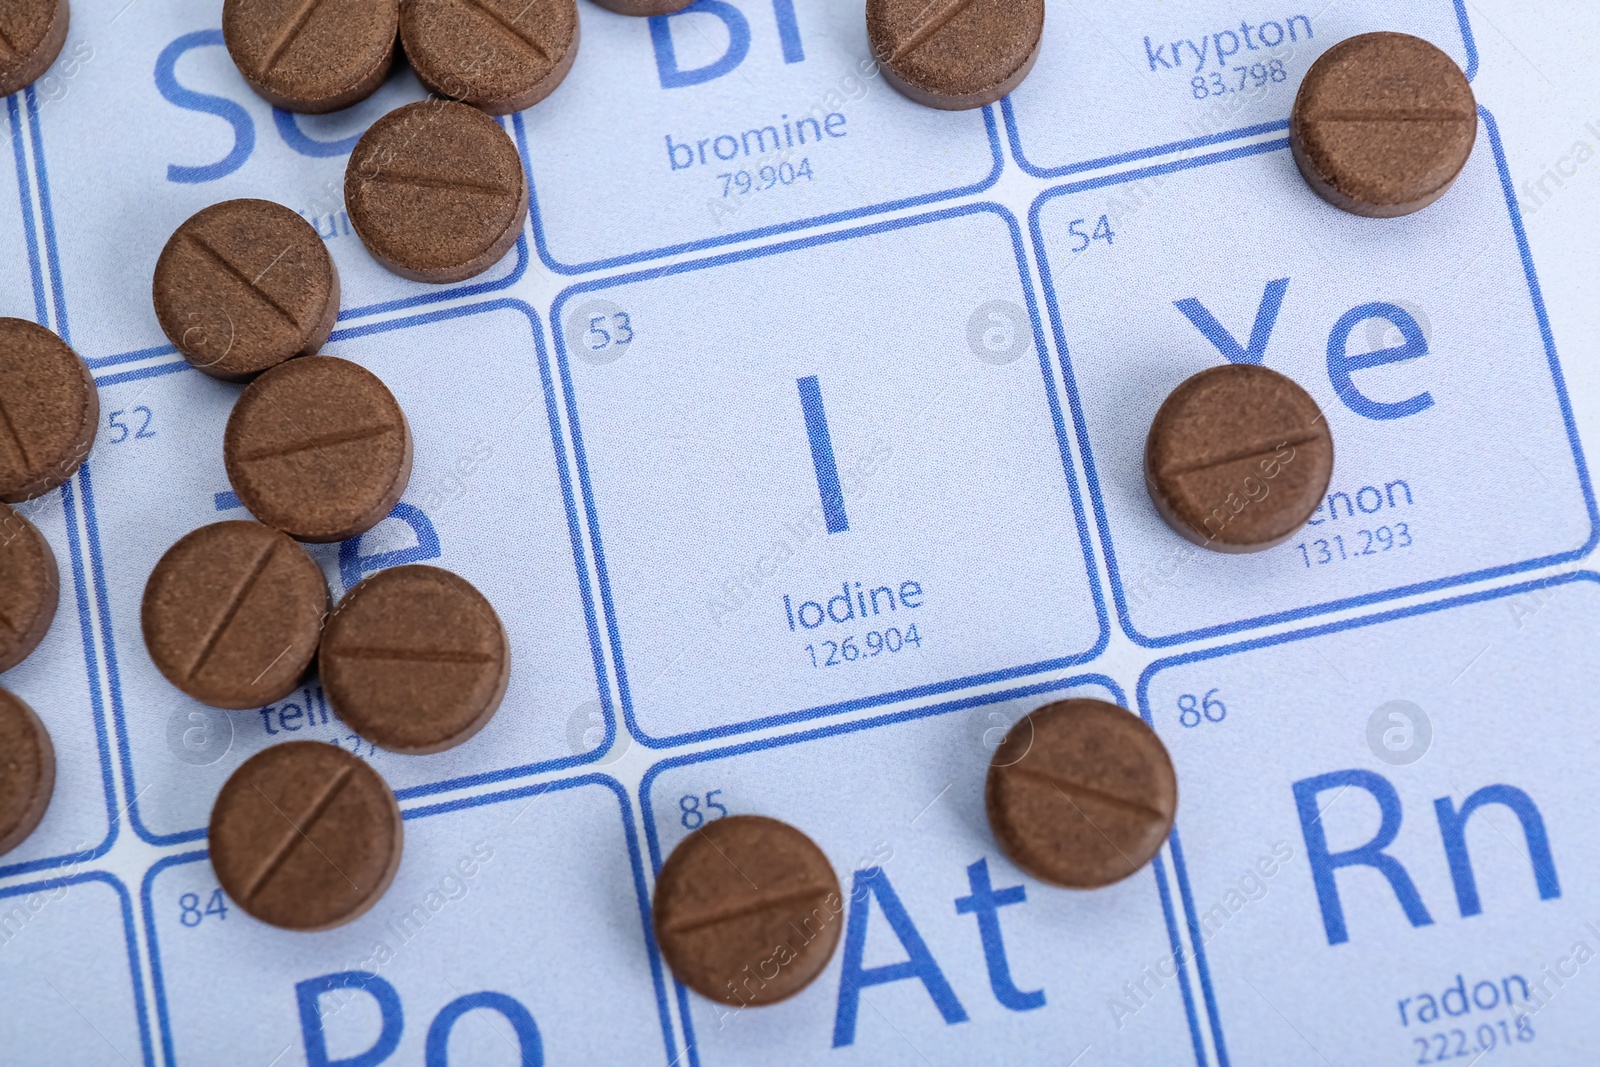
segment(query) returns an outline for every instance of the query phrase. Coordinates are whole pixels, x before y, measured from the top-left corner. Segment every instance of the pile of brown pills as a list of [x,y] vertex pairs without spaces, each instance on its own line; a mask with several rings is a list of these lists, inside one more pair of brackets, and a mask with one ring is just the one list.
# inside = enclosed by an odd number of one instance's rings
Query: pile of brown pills
[[1033,877],[1056,886],[1083,889],[1104,887],[1132,875],[1154,857],[1171,832],[1177,805],[1176,777],[1170,758],[1158,736],[1139,717],[1115,705],[1091,699],[1071,699],[1039,708],[1013,726],[992,757],[984,794],[988,818],[996,839],[1011,861]]
[[[789,998],[807,986],[827,967],[841,934],[843,906],[838,880],[823,852],[801,831],[776,819],[746,815],[727,817],[708,823],[688,836],[673,850],[657,877],[652,913],[656,939],[673,974],[685,985],[708,998],[734,1006],[764,1006]],[[767,976],[769,965],[776,965],[776,975]]]
[[[435,566],[396,566],[360,581],[331,615],[327,579],[301,543],[355,538],[388,516],[408,485],[414,448],[407,419],[384,382],[356,363],[318,354],[339,316],[339,278],[325,243],[299,214],[266,200],[216,203],[184,222],[164,247],[151,284],[160,326],[188,363],[216,378],[247,383],[225,427],[224,461],[234,493],[259,522],[219,522],[186,535],[159,560],[145,588],[141,621],[152,662],[183,693],[215,707],[244,710],[281,700],[319,667],[332,710],[362,737],[394,753],[433,754],[471,739],[495,714],[510,683],[510,640],[491,604],[467,581]],[[420,82],[442,97],[402,107],[374,122],[351,152],[343,187],[352,226],[373,257],[395,274],[425,283],[456,283],[486,271],[514,245],[529,214],[528,182],[515,146],[494,119],[545,100],[572,70],[580,40],[576,0],[224,0],[224,42],[246,82],[273,106],[314,114],[348,107],[378,89],[402,45]],[[215,801],[209,827],[211,861],[224,891],[251,916],[284,929],[325,930],[361,916],[386,891],[399,866],[405,829],[394,794],[370,764],[332,744],[290,741],[259,752],[234,771]],[[1104,701],[1071,698],[1033,710],[1009,730],[987,767],[983,802],[996,842],[1018,868],[1049,884],[1085,890],[1114,884],[1144,868],[1172,833],[1177,781],[1166,746],[1141,718]],[[708,998],[739,1007],[774,1004],[800,992],[825,970],[839,941],[845,901],[827,855],[800,829],[764,816],[736,815],[703,824],[679,843],[658,874],[651,919],[662,954],[678,980]],[[1334,442],[1317,403],[1291,379],[1257,364],[1214,367],[1183,382],[1159,408],[1146,441],[1144,477],[1157,513],[1183,537],[1219,552],[1255,552],[1287,541],[1316,512],[1331,479]],[[1354,214],[1390,218],[1422,209],[1446,193],[1471,156],[1479,117],[1466,75],[1435,45],[1403,34],[1373,32],[1337,44],[1311,66],[1297,94],[1289,127],[1292,156],[1308,184],[1327,201]],[[912,101],[957,111],[994,104],[1026,79],[1042,47],[1045,0],[865,0],[867,36],[887,80]],[[59,487],[83,462],[99,425],[98,395],[86,365],[57,336],[25,320],[0,319],[0,501],[21,502]],[[0,672],[17,664],[44,638],[58,605],[60,580],[51,546],[25,517],[0,504]],[[25,702],[0,689],[0,854],[17,846],[42,820],[53,792],[56,758],[47,730]],[[66,0],[11,0],[0,8],[0,96],[19,90],[47,70],[67,36]],[[661,16],[686,8],[693,0],[595,0],[622,15]]]
[[253,917],[280,928],[309,931],[333,928],[361,916],[384,894],[399,867],[403,844],[401,812],[389,786],[364,760],[339,747],[321,742],[303,741],[275,745],[248,759],[225,783],[212,810],[208,833],[211,864],[226,895]]
[[59,573],[54,554],[47,540],[24,515],[0,503],[0,674],[15,667],[34,651],[48,632],[58,607],[60,586]]
[[1040,51],[1045,13],[1045,0],[867,0],[866,18],[869,43],[887,81],[912,101],[941,110],[964,110],[994,104],[1022,83],[1032,68]]
[[73,476],[88,454],[98,429],[100,407],[97,390],[89,370],[76,353],[51,331],[23,319],[0,318],[0,502],[16,504],[52,491]]
[[237,199],[209,206],[183,223],[168,240],[158,260],[152,284],[153,303],[160,326],[185,360],[201,371],[224,380],[243,381],[293,357],[314,354],[324,345],[338,317],[340,291],[337,271],[322,239],[300,215],[278,204],[258,199]]
[[1314,515],[1327,490],[1333,467],[1333,442],[1327,422],[1315,401],[1294,380],[1260,365],[1231,364],[1202,371],[1180,384],[1160,407],[1148,434],[1145,457],[1146,485],[1155,508],[1173,530],[1200,546],[1228,554],[1261,551],[1287,541]]
[[470,583],[450,572],[423,564],[385,569],[365,579],[348,592],[324,629],[320,654],[320,677],[334,713],[361,736],[384,749],[409,754],[434,753],[460,744],[481,730],[498,708],[509,682],[510,648],[504,629],[492,606]]
[[528,214],[528,186],[520,158],[509,137],[494,120],[471,106],[451,101],[429,100],[402,107],[383,116],[359,139],[346,167],[344,193],[351,224],[372,256],[395,274],[418,281],[440,283],[462,281],[485,271],[515,244]]
[[400,36],[407,57],[419,80],[434,93],[467,103],[490,114],[503,115],[534,106],[555,90],[570,71],[578,53],[579,27],[576,0],[407,0],[401,5]]
[[152,661],[172,685],[203,704],[242,711],[274,702],[290,694],[307,675],[317,649],[322,622],[331,605],[323,572],[302,546],[280,532],[255,522],[227,521],[196,529],[171,547],[154,568],[143,595],[141,618],[144,639]]
[[14,695],[0,688],[0,855],[7,853],[23,842],[43,819],[52,798],[56,769],[54,749],[47,730],[29,706]]
[[1291,115],[1290,140],[1293,157],[1310,187],[1331,204],[1353,214],[1381,218],[1401,216],[1426,208],[1446,193],[1468,161],[1479,125],[1475,97],[1465,75],[1448,55],[1426,40],[1403,34],[1384,32],[1354,36],[1334,46],[1314,63],[1302,81]]
[[278,108],[305,113],[324,113],[348,107],[371,95],[383,83],[393,63],[399,15],[399,0],[225,0],[222,11],[223,42],[241,75],[255,92]]
[[327,355],[287,362],[261,375],[241,394],[229,418],[224,437],[224,459],[229,481],[242,504],[260,521],[304,542],[334,542],[356,536],[384,520],[400,499],[409,480],[412,463],[412,441],[407,421],[391,392],[374,374],[357,364]]

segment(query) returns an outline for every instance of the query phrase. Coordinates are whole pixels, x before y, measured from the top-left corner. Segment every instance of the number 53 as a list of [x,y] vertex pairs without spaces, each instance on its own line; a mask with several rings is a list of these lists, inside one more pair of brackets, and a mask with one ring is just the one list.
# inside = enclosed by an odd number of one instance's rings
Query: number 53
[[[585,336],[590,350],[600,351],[614,344],[620,346],[629,344],[633,339],[630,316],[625,312],[619,312],[609,316],[599,314],[589,319],[589,328]],[[609,321],[611,331],[602,328]]]

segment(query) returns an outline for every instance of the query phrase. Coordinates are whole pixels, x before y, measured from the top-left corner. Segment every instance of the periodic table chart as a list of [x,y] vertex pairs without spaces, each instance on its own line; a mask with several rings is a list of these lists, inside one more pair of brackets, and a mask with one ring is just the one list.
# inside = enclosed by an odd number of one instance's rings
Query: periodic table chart
[[[870,60],[860,0],[702,0],[670,18],[626,18],[579,0],[582,42],[572,74],[545,103],[501,120],[530,178],[530,222],[506,259],[470,282],[436,287],[399,279],[369,259],[342,208],[344,162],[362,130],[424,90],[402,65],[372,99],[327,117],[277,111],[249,91],[224,51],[216,0],[74,0],[70,38],[51,74],[5,102],[0,221],[0,313],[48,325],[84,356],[98,383],[103,422],[91,458],[71,482],[26,508],[62,563],[62,609],[39,652],[0,678],[45,720],[59,759],[54,802],[37,832],[0,861],[0,1063],[11,1064],[1188,1064],[1591,1063],[1600,984],[1600,860],[1590,798],[1599,782],[1600,576],[1589,569],[1600,525],[1585,447],[1600,438],[1599,311],[1590,239],[1600,216],[1600,98],[1592,89],[1594,16],[1570,1],[1050,2],[1036,70],[1000,105],[956,114],[918,107],[888,87]],[[298,210],[324,238],[342,277],[342,315],[325,350],[377,372],[407,411],[417,449],[409,489],[391,517],[358,539],[311,547],[336,596],[389,565],[435,560],[481,588],[507,626],[514,668],[502,709],[468,744],[428,757],[379,751],[337,720],[315,681],[280,703],[241,713],[205,708],[166,684],[143,648],[138,603],[159,555],[192,528],[245,514],[222,469],[222,429],[239,388],[193,371],[164,339],[148,284],[166,236],[204,205],[263,196]],[[394,789],[406,821],[400,874],[371,913],[312,935],[268,928],[229,903],[207,861],[205,826],[218,789],[247,757],[286,739],[326,740],[368,759]],[[984,822],[983,779],[996,742],[1019,716],[1063,696],[1096,696],[1143,716],[1172,753],[1180,792],[1175,832],[1151,866],[1111,888],[1082,893],[1035,882],[1004,857]],[[726,814],[766,814],[801,827],[827,854],[849,899],[839,951],[813,986],[773,1008],[730,1010],[674,983],[649,929],[654,873],[685,834]],[[1161,400],[1192,373],[1227,362],[1265,363],[1297,380],[1325,412],[1338,450],[1328,497],[1299,537],[1258,555],[1197,550],[1162,524],[1143,486],[1143,440]],[[1467,71],[1481,106],[1477,145],[1456,187],[1434,207],[1400,220],[1357,219],[1317,200],[1292,165],[1285,121],[1301,76],[1336,41],[1377,28],[1427,37]],[[988,920],[961,906],[994,887]]]

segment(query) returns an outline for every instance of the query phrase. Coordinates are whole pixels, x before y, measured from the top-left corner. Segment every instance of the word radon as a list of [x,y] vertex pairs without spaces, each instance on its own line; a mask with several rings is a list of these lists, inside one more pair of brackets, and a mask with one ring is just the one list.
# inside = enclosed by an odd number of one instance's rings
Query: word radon
[[664,139],[671,169],[675,171],[702,165],[713,166],[743,158],[759,157],[784,150],[848,136],[847,117],[837,110],[819,117],[807,116],[792,120],[788,114],[781,115],[779,123],[754,127],[737,134],[729,133],[681,141],[668,134]]
[[1463,974],[1457,973],[1454,984],[1446,986],[1437,996],[1430,990],[1396,1000],[1402,1026],[1409,1027],[1412,1023],[1431,1024],[1443,1017],[1456,1018],[1476,1012],[1484,1013],[1507,1009],[1515,1010],[1518,1005],[1527,1005],[1531,1000],[1529,983],[1518,973],[1493,980],[1480,980],[1473,983],[1470,990]]
[[1230,28],[1199,35],[1197,39],[1182,38],[1168,42],[1160,42],[1147,35],[1143,40],[1150,72],[1164,69],[1189,70],[1200,72],[1211,62],[1219,70],[1226,70],[1229,60],[1245,51],[1251,52],[1282,47],[1285,42],[1296,43],[1314,38],[1311,18],[1303,14],[1289,16],[1285,21],[1269,20],[1253,25],[1242,19],[1237,30]]
[[798,628],[818,629],[830,621],[838,625],[860,619],[924,607],[924,591],[919,581],[907,580],[894,587],[887,585],[869,586],[859,581],[841,583],[841,592],[826,599],[804,600],[796,604],[792,595],[784,594],[783,601],[789,629],[796,632]]

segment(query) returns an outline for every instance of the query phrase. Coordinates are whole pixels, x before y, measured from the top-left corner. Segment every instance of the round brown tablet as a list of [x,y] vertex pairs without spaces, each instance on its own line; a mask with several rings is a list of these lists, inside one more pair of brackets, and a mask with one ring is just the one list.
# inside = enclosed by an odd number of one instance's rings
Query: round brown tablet
[[1331,479],[1334,456],[1331,432],[1316,402],[1294,380],[1260,365],[1230,364],[1198,373],[1178,386],[1159,409],[1146,441],[1145,480],[1153,505],[1174,531],[1200,546],[1224,553],[1257,552],[1290,539],[1318,509]]
[[364,533],[390,514],[408,484],[412,463],[412,439],[407,421],[392,393],[373,373],[358,365],[329,355],[286,362],[260,376],[241,394],[229,418],[224,437],[224,459],[229,481],[242,504],[259,520],[304,542],[334,542]]
[[333,260],[313,227],[294,211],[266,200],[238,199],[209,206],[183,223],[167,242],[157,262],[152,288],[156,316],[168,338],[190,364],[217,379],[243,381],[292,357],[315,354],[328,337],[339,314],[339,280]]
[[405,53],[419,80],[432,91],[499,116],[535,106],[557,88],[570,70],[578,52],[579,24],[575,0],[407,0],[401,7],[400,34]]
[[222,24],[225,46],[241,74],[254,91],[275,106],[295,112],[324,113],[347,107],[371,95],[384,81],[395,59],[399,0],[223,0]]
[[345,178],[345,198],[352,225],[372,256],[394,273],[422,282],[449,283],[472,277],[491,267],[515,244],[528,214],[528,188],[521,161],[510,139],[494,120],[475,108],[456,102],[433,99],[404,106],[382,117],[359,140],[348,163]]
[[1098,888],[1129,877],[1153,858],[1171,831],[1177,804],[1175,772],[1165,747],[1155,733],[1137,716],[1113,704],[1091,699],[1069,699],[1037,709],[1012,727],[992,758],[985,789],[986,812],[996,839],[1011,860],[1036,879],[1068,888]]
[[1450,188],[1471,155],[1479,122],[1473,91],[1464,73],[1446,53],[1423,39],[1399,33],[1377,31],[1348,39],[1334,46],[1313,64],[1301,84],[1291,115],[1290,140],[1293,157],[1310,187],[1331,204],[1357,215],[1385,218],[1406,215],[1434,203]]
[[0,688],[0,856],[24,842],[42,820],[51,801],[55,779],[55,758],[53,746],[46,728],[26,702]]
[[632,16],[654,16],[671,14],[688,6],[693,0],[593,0],[600,6],[620,14]]
[[653,905],[653,925],[662,954],[678,981],[704,996],[733,1006],[761,1006],[779,1002],[801,991],[823,971],[834,953],[843,923],[843,903],[838,880],[825,855],[811,839],[795,827],[768,817],[744,815],[710,821],[686,837],[672,852],[658,874]]
[[386,891],[399,867],[403,843],[402,816],[390,787],[365,761],[336,745],[300,740],[269,747],[243,763],[225,783],[213,807],[209,827],[209,854],[220,885],[232,900],[256,919],[282,928],[305,931],[326,929],[346,923],[366,912]]
[[357,733],[382,748],[416,755],[441,751],[468,740],[490,720],[504,696],[509,679],[510,651],[504,628],[490,603],[465,579],[436,567],[409,565],[382,571],[361,581],[346,595],[325,628],[320,651],[321,679],[334,712]]
[[993,104],[1020,85],[1032,68],[1040,50],[1045,12],[1045,0],[867,0],[866,15],[869,44],[889,83],[915,102],[943,110],[964,110]]
[[67,0],[7,0],[0,8],[0,96],[8,96],[30,85],[45,73],[59,55],[67,36],[69,24],[69,6]]
[[0,503],[0,673],[9,670],[23,661],[45,637],[55,616],[59,600],[59,573],[54,554],[47,540],[25,516]]
[[142,631],[151,660],[174,686],[205,705],[237,710],[256,708],[288,696],[304,679],[315,656],[322,622],[331,604],[323,572],[302,546],[274,529],[249,521],[226,521],[197,529],[176,542],[157,563],[145,588],[142,605]]
[[27,320],[0,317],[0,502],[17,503],[48,493],[72,477],[87,456],[97,433],[100,408],[97,390],[89,370],[77,354],[52,332]]

